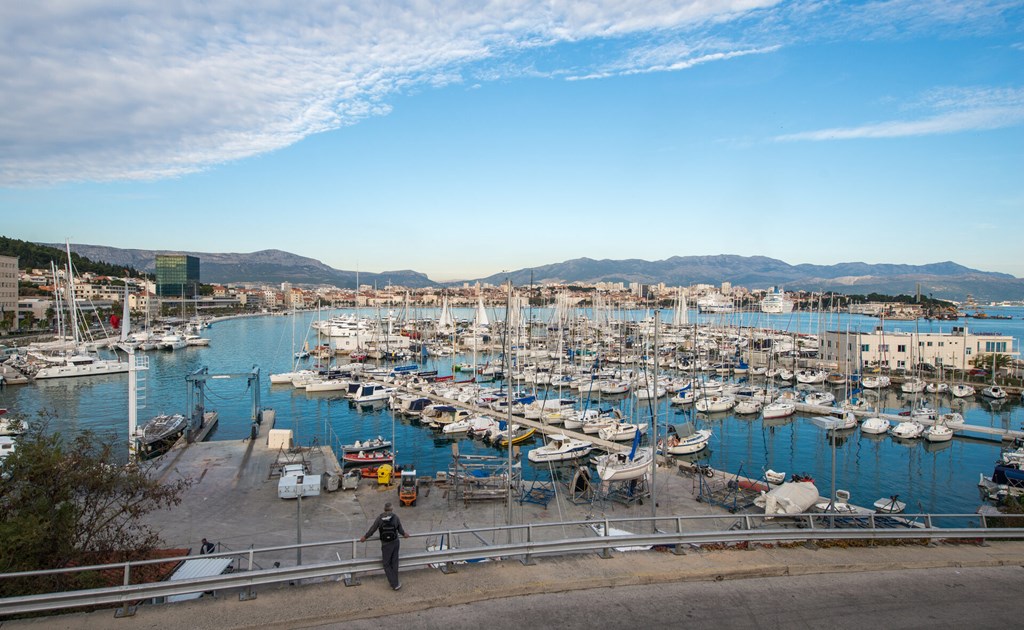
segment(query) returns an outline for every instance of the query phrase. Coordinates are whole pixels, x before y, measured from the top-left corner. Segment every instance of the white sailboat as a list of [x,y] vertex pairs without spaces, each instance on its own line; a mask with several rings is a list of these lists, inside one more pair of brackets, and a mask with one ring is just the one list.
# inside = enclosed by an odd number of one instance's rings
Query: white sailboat
[[31,356],[50,364],[39,369],[33,376],[37,379],[47,379],[127,373],[129,368],[128,363],[117,359],[103,359],[94,352],[87,349],[79,329],[77,306],[74,287],[74,280],[69,241],[66,243],[67,257],[67,296],[68,320],[73,342],[72,348],[61,355],[53,356],[35,354]]

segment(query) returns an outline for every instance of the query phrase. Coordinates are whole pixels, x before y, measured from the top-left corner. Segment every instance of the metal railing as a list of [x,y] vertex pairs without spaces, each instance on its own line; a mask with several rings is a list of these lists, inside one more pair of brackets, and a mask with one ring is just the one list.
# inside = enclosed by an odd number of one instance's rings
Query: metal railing
[[[681,555],[687,548],[713,544],[776,543],[836,540],[874,541],[892,540],[929,541],[958,539],[983,542],[989,539],[1024,540],[1024,527],[990,528],[986,514],[927,515],[835,514],[816,513],[769,517],[763,514],[653,517],[633,517],[439,531],[412,537],[441,542],[431,550],[401,554],[402,568],[431,566],[450,572],[456,563],[485,559],[518,559],[525,564],[533,564],[534,557],[593,552],[610,558],[614,549],[654,546],[666,547]],[[0,616],[85,607],[118,605],[117,617],[132,614],[137,603],[171,596],[238,589],[240,600],[255,598],[257,586],[341,578],[347,586],[359,585],[358,575],[380,570],[380,560],[375,550],[366,558],[367,547],[356,538],[210,554],[57,569],[0,574],[0,580],[85,572],[122,571],[122,584],[118,586],[0,598]],[[233,557],[237,566],[234,572],[208,577],[133,584],[131,579],[142,567],[216,557]],[[257,567],[256,556],[292,556],[297,549],[333,551],[338,560],[292,566]],[[607,533],[622,524],[651,532],[604,536],[593,533],[593,526]],[[476,541],[474,546],[451,547],[452,539]],[[566,530],[585,528],[588,536],[566,536]],[[965,523],[958,527],[935,527],[934,521]],[[707,529],[705,525],[714,521],[726,521],[726,527]],[[487,544],[487,536],[506,539],[502,544]],[[1000,514],[999,519],[1015,518]]]

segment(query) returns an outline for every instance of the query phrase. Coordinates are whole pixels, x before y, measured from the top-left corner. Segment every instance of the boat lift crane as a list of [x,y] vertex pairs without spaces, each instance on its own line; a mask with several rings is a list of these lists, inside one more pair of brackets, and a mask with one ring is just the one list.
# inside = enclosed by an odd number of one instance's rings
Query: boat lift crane
[[211,379],[226,379],[243,377],[247,379],[247,387],[251,394],[250,438],[254,439],[258,436],[259,426],[262,421],[263,413],[260,402],[260,370],[258,366],[254,366],[249,372],[218,374],[210,374],[208,367],[204,366],[187,375],[189,420],[187,432],[190,438],[203,426],[205,410],[205,389],[207,381]]

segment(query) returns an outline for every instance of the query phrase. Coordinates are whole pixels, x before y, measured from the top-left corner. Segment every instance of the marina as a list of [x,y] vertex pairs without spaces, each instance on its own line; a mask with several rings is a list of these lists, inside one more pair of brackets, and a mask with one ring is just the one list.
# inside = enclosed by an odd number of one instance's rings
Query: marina
[[[465,456],[499,456],[507,450],[458,433],[439,432],[392,411],[384,401],[353,405],[340,391],[310,391],[289,385],[271,385],[269,375],[295,367],[291,317],[234,318],[215,323],[203,333],[212,341],[209,347],[191,347],[170,353],[149,353],[139,419],[183,412],[188,406],[185,376],[205,366],[212,373],[245,373],[258,366],[261,371],[262,406],[275,410],[277,428],[291,429],[297,446],[331,446],[340,459],[343,447],[376,435],[392,442],[395,465],[414,466],[422,477],[448,470],[453,443]],[[966,420],[966,427],[947,441],[905,440],[853,430],[838,431],[835,443],[836,486],[849,492],[853,504],[870,505],[881,497],[897,496],[915,511],[939,513],[971,513],[979,506],[978,474],[990,475],[1001,450],[1001,438],[1013,438],[1021,429],[1020,395],[995,403],[979,395],[964,401],[947,396],[926,398],[943,412],[956,407]],[[794,414],[773,418],[731,411],[700,413],[692,405],[672,405],[667,394],[657,399],[658,434],[664,438],[670,425],[689,424],[712,433],[707,447],[677,458],[682,464],[701,463],[726,474],[761,480],[769,470],[812,475],[821,489],[831,486],[831,433],[813,424],[816,408],[794,401]],[[126,441],[127,380],[122,374],[70,379],[51,379],[4,389],[2,404],[28,418],[40,412],[52,413],[58,430],[73,431],[86,427]],[[212,378],[206,381],[207,408],[218,412],[220,420],[208,437],[213,441],[243,440],[251,434],[251,394],[238,380]],[[524,483],[542,482],[567,473],[550,464],[530,462],[529,452],[543,444],[542,433],[555,433],[615,452],[629,450],[629,443],[602,440],[601,436],[516,416],[514,422],[539,432],[519,445]],[[618,409],[624,419],[650,422],[653,401],[639,402],[635,394],[582,393],[548,384],[535,390],[541,400],[572,396],[595,409]],[[857,395],[871,407],[854,411],[858,417],[883,416],[895,424],[920,403],[917,396],[901,392],[897,385],[884,390],[863,390]],[[418,371],[436,373],[439,380],[458,374],[458,364],[501,364],[499,354],[461,350],[457,354],[417,356]],[[733,314],[784,330],[806,333],[822,327],[819,314],[795,313],[780,315]],[[812,387],[834,393],[838,406],[850,392],[848,386],[807,385],[775,383],[781,392],[801,393]],[[750,374],[722,378],[726,384],[763,387],[765,378]],[[1018,339],[1021,324],[1005,320],[984,323]],[[298,329],[308,328],[323,315],[307,312],[299,315]],[[472,412],[502,418],[508,413],[478,408]],[[428,399],[470,408],[456,400],[434,395]],[[381,362],[384,374],[399,363]],[[866,328],[878,322],[866,317],[859,325]],[[516,382],[516,389],[534,389],[532,384]],[[886,326],[906,328],[906,322],[886,322]],[[650,314],[636,313],[629,316],[639,322]],[[455,313],[470,321],[475,312]],[[663,368],[661,377],[678,372]],[[644,436],[644,444],[653,443],[652,436]],[[950,324],[929,323],[937,329]],[[366,367],[379,365],[370,358]]]

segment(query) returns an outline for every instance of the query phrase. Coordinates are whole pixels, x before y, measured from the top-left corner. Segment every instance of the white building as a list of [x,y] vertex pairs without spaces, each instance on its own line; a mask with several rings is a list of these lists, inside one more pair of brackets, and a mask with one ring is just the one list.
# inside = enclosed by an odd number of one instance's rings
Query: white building
[[1000,354],[1016,357],[1020,348],[1014,349],[1012,336],[993,333],[971,333],[964,327],[954,327],[951,333],[884,331],[879,328],[870,333],[834,331],[825,332],[821,341],[821,353],[825,362],[839,366],[840,371],[857,372],[861,366],[877,366],[883,368],[912,370],[919,362],[938,367],[962,369],[971,367],[972,360],[981,355]]

